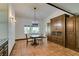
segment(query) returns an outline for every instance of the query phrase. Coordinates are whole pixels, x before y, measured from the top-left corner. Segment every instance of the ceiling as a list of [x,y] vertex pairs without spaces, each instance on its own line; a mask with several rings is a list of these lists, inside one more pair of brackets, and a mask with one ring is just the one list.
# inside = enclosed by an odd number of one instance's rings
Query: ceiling
[[59,7],[63,9],[72,13],[76,15],[79,15],[79,3],[53,3],[54,5]]
[[[34,17],[34,9],[32,8],[36,7],[37,8],[36,13],[36,18],[39,19],[45,19],[49,16],[57,11],[58,11],[58,9],[47,4],[43,3],[17,3],[19,4],[15,3],[17,4],[13,4],[15,11],[15,15],[19,17],[27,18],[28,19],[33,19]],[[78,15],[79,15],[79,6],[78,8],[79,4],[79,3],[51,3],[65,10],[75,14]]]
[[39,19],[45,19],[46,18],[57,10],[57,9],[51,6],[44,3],[28,3],[24,4],[20,3],[22,4],[13,4],[13,5],[15,9],[15,15],[19,17],[24,17],[28,19],[28,18],[33,19],[34,17],[34,9],[32,8],[36,7],[37,8],[36,11],[36,18]]

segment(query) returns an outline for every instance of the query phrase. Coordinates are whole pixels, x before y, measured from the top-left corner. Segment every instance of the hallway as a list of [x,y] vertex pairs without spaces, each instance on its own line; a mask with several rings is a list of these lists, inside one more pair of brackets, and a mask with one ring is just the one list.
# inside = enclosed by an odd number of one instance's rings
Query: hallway
[[35,47],[33,45],[32,47],[30,43],[26,48],[26,41],[24,40],[18,40],[17,42],[16,40],[16,45],[14,47],[12,51],[11,56],[79,56],[79,52],[77,52],[73,50],[66,48],[63,47],[59,45],[52,42],[48,42],[47,46],[46,44],[41,45],[41,44]]

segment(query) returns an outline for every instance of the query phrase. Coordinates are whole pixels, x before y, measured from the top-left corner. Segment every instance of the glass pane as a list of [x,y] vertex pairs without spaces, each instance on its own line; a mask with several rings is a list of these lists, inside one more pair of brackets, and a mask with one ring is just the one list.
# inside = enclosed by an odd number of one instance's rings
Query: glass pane
[[31,33],[34,34],[38,34],[39,32],[39,27],[32,27],[31,29]]
[[30,32],[30,27],[26,26],[28,27],[24,27],[24,32],[25,34],[29,34]]
[[29,26],[25,25],[24,28],[24,33],[27,34],[31,35],[35,35],[39,34],[39,27],[37,26]]

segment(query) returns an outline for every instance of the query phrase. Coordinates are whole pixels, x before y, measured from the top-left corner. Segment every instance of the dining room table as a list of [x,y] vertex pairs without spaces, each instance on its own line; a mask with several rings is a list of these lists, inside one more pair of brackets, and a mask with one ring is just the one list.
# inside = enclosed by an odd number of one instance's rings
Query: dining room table
[[34,39],[32,45],[38,45],[40,43],[37,43],[37,41],[38,39],[36,38],[45,38],[45,36],[39,35],[31,35],[30,38]]

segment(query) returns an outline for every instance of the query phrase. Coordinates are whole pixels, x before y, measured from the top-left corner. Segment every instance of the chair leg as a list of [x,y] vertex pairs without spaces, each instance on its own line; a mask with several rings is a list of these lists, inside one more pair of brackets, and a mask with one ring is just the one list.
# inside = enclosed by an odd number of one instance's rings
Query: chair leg
[[26,46],[28,46],[28,40],[26,40]]

